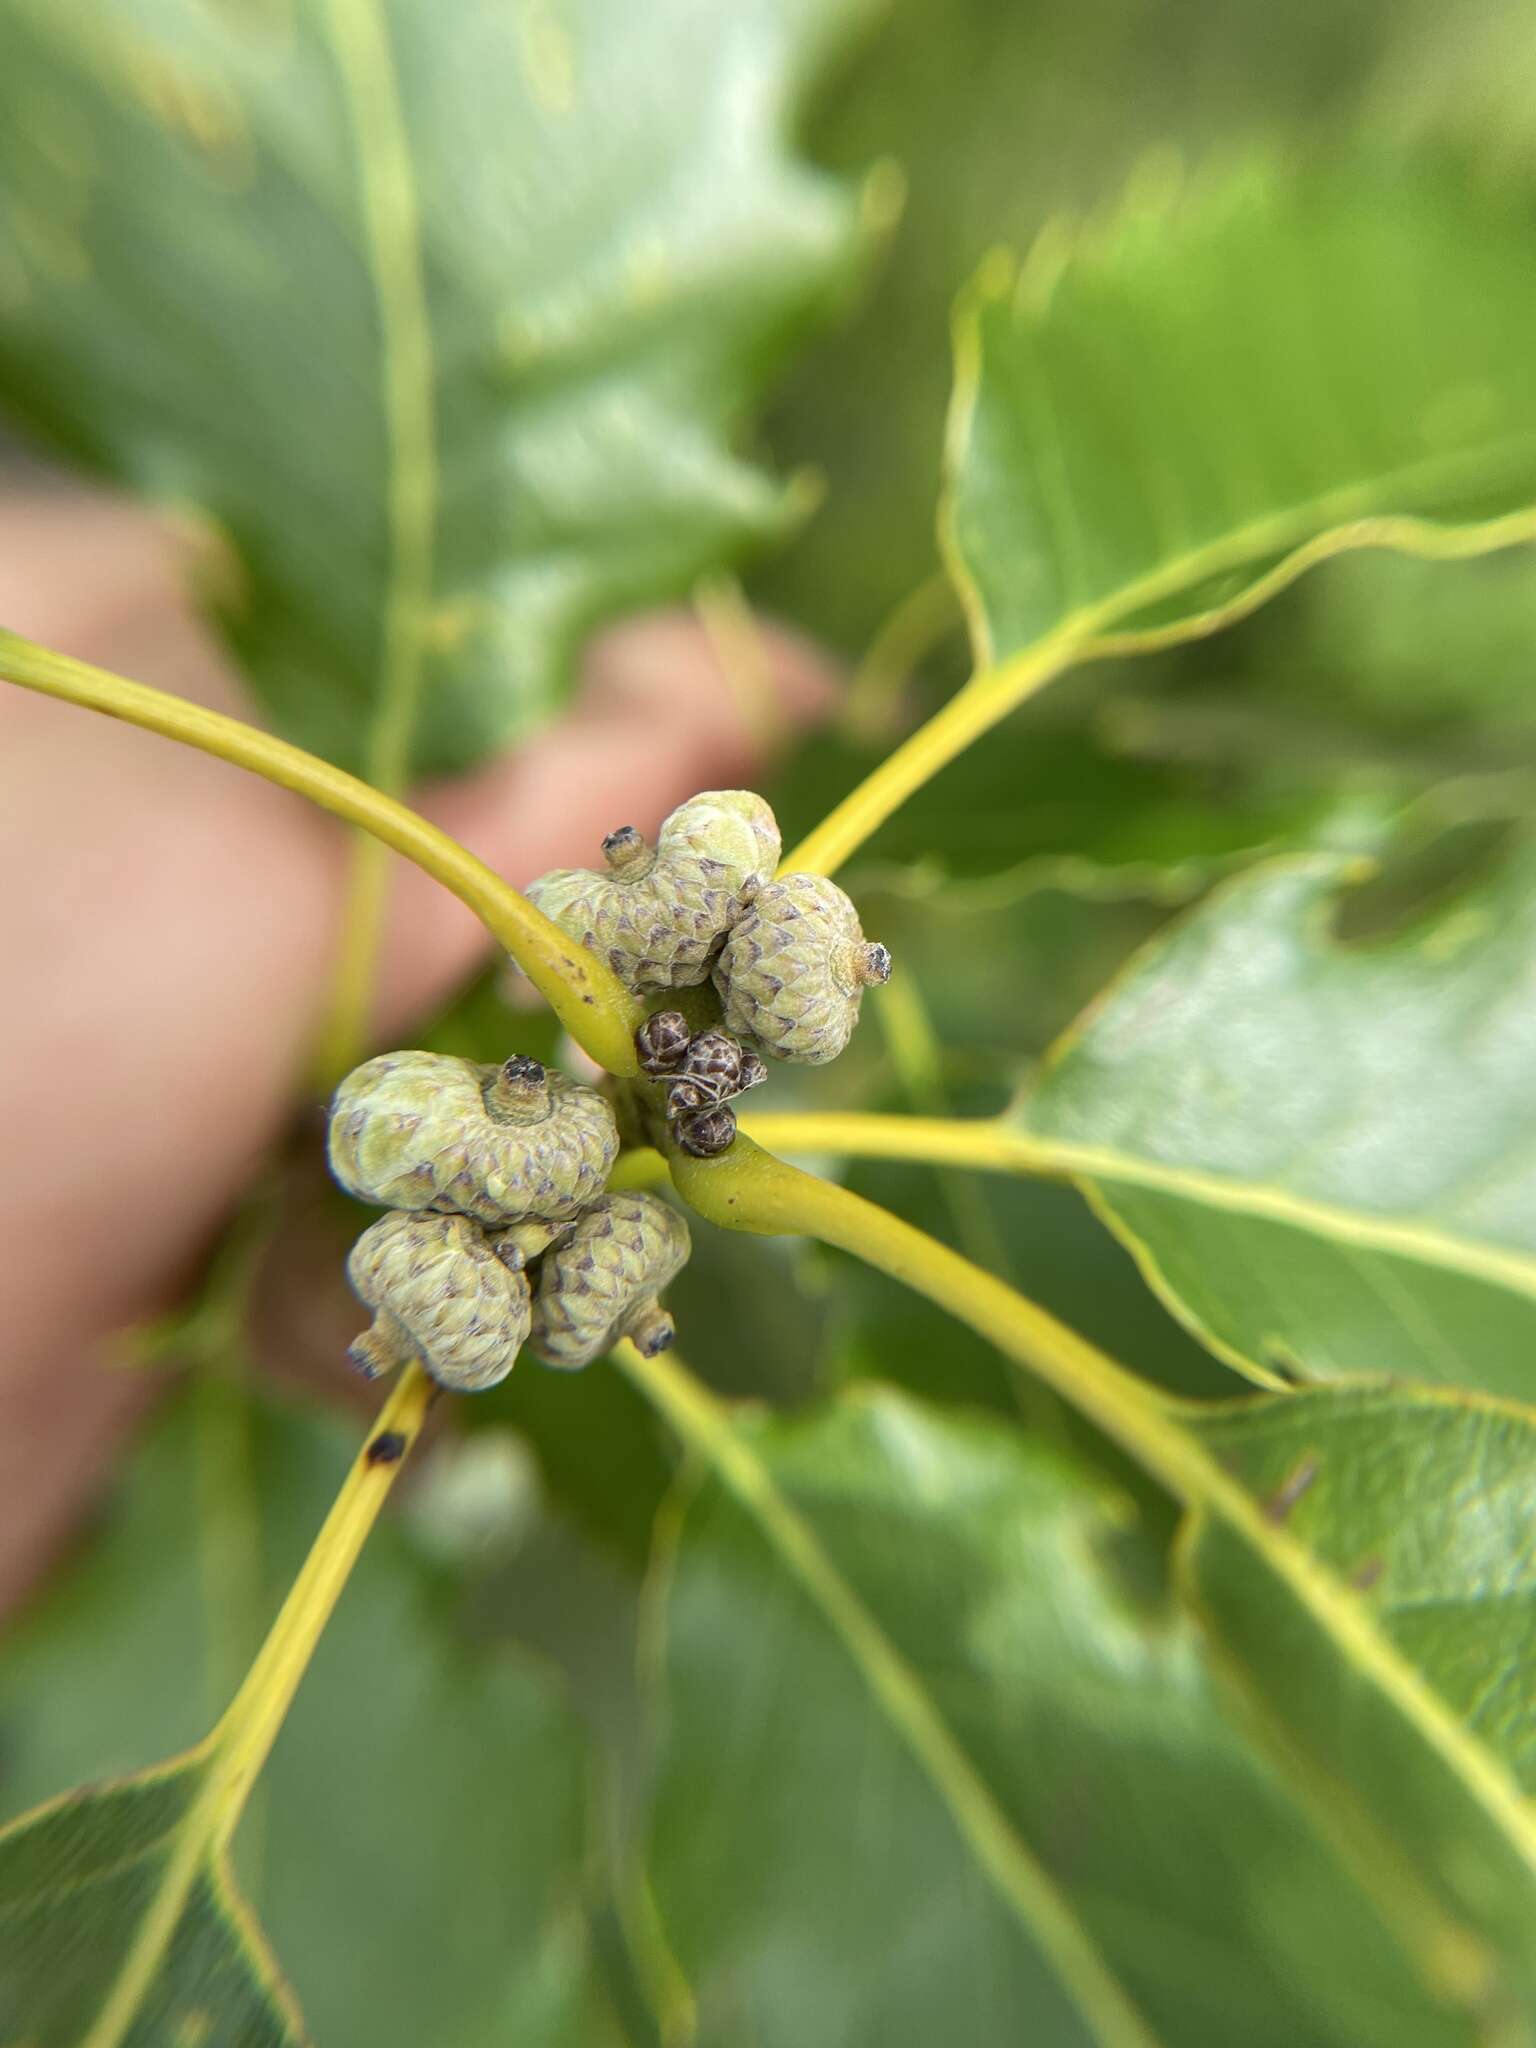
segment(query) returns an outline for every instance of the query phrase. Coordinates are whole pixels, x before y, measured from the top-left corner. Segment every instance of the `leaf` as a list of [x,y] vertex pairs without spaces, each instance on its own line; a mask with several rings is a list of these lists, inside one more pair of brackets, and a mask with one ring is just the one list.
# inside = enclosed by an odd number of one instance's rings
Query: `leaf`
[[1216,1351],[1242,1369],[1323,1378],[1371,1372],[1535,1396],[1536,1316],[1536,1044],[1531,987],[1536,964],[1536,848],[1525,843],[1476,881],[1389,938],[1343,944],[1330,928],[1352,869],[1323,855],[1273,862],[1228,885],[1146,950],[1063,1040],[1011,1121],[1060,1167],[1077,1175],[1164,1297]]
[[[1200,1434],[1212,1411],[1170,1401],[995,1277],[872,1203],[787,1165],[742,1136],[722,1161],[673,1163],[678,1191],[703,1214],[753,1232],[805,1231],[853,1253],[945,1308],[1071,1404],[1188,1510],[1237,1593],[1232,1612],[1258,1615],[1266,1654],[1320,1671],[1319,1690],[1338,1699],[1337,1728],[1326,1711],[1314,1715],[1307,1733],[1324,1758],[1344,1756],[1369,1727],[1397,1773],[1420,1773],[1426,1810],[1407,1826],[1410,1840],[1425,1836],[1428,1808],[1450,1861],[1428,1881],[1392,1847],[1390,1820],[1372,1815],[1369,1829],[1349,1829],[1352,1850],[1369,1833],[1369,1876],[1424,1975],[1442,1997],[1467,2007],[1501,2044],[1536,2042],[1536,1965],[1528,1937],[1536,1910],[1536,1809],[1521,1794],[1507,1759],[1472,1737],[1448,1700],[1372,1620],[1356,1583],[1332,1570],[1285,1529],[1298,1480],[1274,1495],[1255,1497]],[[621,1346],[620,1360],[693,1448],[705,1457],[832,1620],[840,1610],[832,1588],[812,1569],[804,1538],[724,1416],[677,1369]],[[1525,1432],[1526,1479],[1515,1491],[1519,1554],[1536,1550],[1536,1411],[1505,1408]],[[1473,1501],[1469,1527],[1484,1575],[1507,1572],[1503,1528],[1462,1480]],[[1251,1648],[1240,1639],[1228,1649],[1240,1660]]]
[[1160,1589],[1158,1553],[1117,1503],[1037,1445],[980,1419],[929,1412],[902,1395],[870,1391],[800,1420],[737,1422],[737,1441],[851,1598],[976,1777],[995,1825],[1037,1869],[1140,2021],[1097,2025],[1042,1968],[1039,1938],[988,1873],[963,1804],[918,1763],[864,1647],[738,1503],[712,1482],[687,1506],[662,1588],[662,1745],[649,1867],[666,1930],[700,1998],[701,2042],[834,2040],[844,2043],[1154,2040],[1185,2048],[1470,2041],[1475,2033],[1432,2000],[1331,1848],[1226,1719],[1194,1641]]
[[[1197,1518],[1184,1556],[1186,1581],[1225,1660],[1281,1749],[1311,1782],[1320,1810],[1362,1867],[1404,1894],[1405,1912],[1439,1911],[1459,1918],[1462,1932],[1426,1937],[1437,1966],[1486,2007],[1491,2039],[1536,2040],[1536,1980],[1529,1937],[1536,1900],[1536,1535],[1536,1422],[1529,1411],[1481,1399],[1415,1390],[1326,1390],[1244,1401],[1185,1419],[1306,1551],[1354,1589],[1358,1612],[1340,1611],[1334,1632],[1216,1518]],[[1404,1697],[1420,1685],[1456,1719],[1427,1744]],[[1398,1654],[1404,1674],[1385,1685],[1357,1649],[1378,1631]]]
[[785,144],[813,75],[863,10],[863,0],[747,0],[729,9],[538,0],[441,12],[408,0],[297,0],[227,9],[162,0],[113,0],[86,16],[43,0],[4,0],[6,64],[0,86],[0,382],[19,415],[53,442],[209,530],[221,619],[259,697],[286,734],[385,783],[403,769],[461,766],[531,727],[564,695],[576,644],[596,619],[686,588],[699,573],[783,531],[799,503],[731,449],[740,414],[848,264],[856,230],[850,193],[796,161]]
[[[425,1572],[389,1525],[374,1532],[298,1696],[235,1850],[319,2048],[362,2039],[383,2048],[489,2048],[508,2039],[576,2048],[611,2038],[595,1995],[584,1921],[585,1763],[574,1725],[543,1674],[508,1654],[489,1655],[454,1627],[448,1586]],[[121,1785],[100,1783],[197,1734],[210,1718],[209,1660],[222,1665],[232,1617],[215,1529],[199,1522],[207,1417],[178,1399],[135,1462],[104,1538],[8,1642],[0,1689],[6,1806],[13,1810],[70,1781],[93,1780],[90,1790],[0,1838],[0,1872],[11,1909],[0,1922],[0,2038],[78,2048],[118,1967],[199,1776],[196,1764]],[[185,2025],[186,2044],[306,2041],[219,1863],[199,1875],[158,1995],[127,2043],[181,2048],[177,2019],[206,2012],[211,2032]],[[276,1596],[299,1560],[346,1460],[345,1438],[285,1410],[260,1406],[249,1419],[249,1498],[243,1508],[220,1465],[222,1518],[256,1548],[269,1596]],[[43,1884],[43,1854],[59,1869],[96,1856],[111,1873],[68,1896]]]
[[[1036,9],[990,0],[937,10],[926,0],[893,0],[882,32],[861,49],[833,103],[814,119],[813,138],[831,165],[857,167],[885,151],[899,151],[909,194],[892,252],[855,320],[823,339],[794,371],[772,414],[774,447],[826,468],[831,485],[825,506],[789,551],[764,566],[769,602],[856,652],[871,626],[934,566],[932,511],[949,374],[945,330],[952,287],[996,244],[1026,245],[1052,211],[1106,206],[1149,150],[1198,155],[1275,135],[1292,163],[1357,142],[1365,109],[1381,113],[1379,74],[1396,62],[1413,92],[1443,94],[1448,74],[1482,143],[1490,97],[1499,91],[1526,137],[1524,48],[1492,50],[1468,32],[1464,8],[1449,22],[1386,4],[1341,9],[1322,0],[1300,0],[1282,11],[1211,7],[1159,11],[1156,34],[1141,34],[1142,13],[1130,0],[1084,10],[1058,0]],[[1438,63],[1424,54],[1430,34],[1439,35]]]
[[947,524],[952,566],[965,594],[980,660],[998,666],[1055,635],[1075,652],[1166,644],[1212,630],[1256,604],[1311,562],[1354,546],[1394,544],[1431,554],[1469,551],[1536,534],[1536,411],[1522,337],[1536,315],[1529,216],[1510,194],[1422,171],[1301,176],[1256,161],[1244,168],[1136,181],[1117,214],[1091,226],[1050,225],[1020,270],[1003,258],[988,264],[960,321]]
[[207,1773],[189,1762],[117,1786],[66,1797],[0,1837],[0,2026],[40,2048],[117,2048],[121,2042],[237,2042],[253,2048],[289,2048],[310,2040],[222,1859],[186,1867],[182,1849]]

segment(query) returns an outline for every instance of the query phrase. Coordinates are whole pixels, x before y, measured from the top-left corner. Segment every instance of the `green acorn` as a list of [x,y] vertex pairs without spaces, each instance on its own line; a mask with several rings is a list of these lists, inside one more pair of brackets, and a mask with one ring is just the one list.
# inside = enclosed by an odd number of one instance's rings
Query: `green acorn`
[[605,1187],[619,1144],[614,1116],[606,1098],[529,1058],[516,1056],[499,1067],[420,1050],[379,1055],[351,1073],[336,1090],[331,1113],[329,1150],[332,1170],[345,1189],[365,1200],[397,1208],[462,1213],[492,1227],[531,1217],[557,1219],[573,1216]]
[[480,1391],[507,1377],[531,1326],[530,1286],[524,1273],[511,1271],[491,1250],[481,1230],[465,1216],[393,1211],[364,1230],[348,1256],[347,1277],[361,1301],[376,1312],[372,1325],[349,1347],[349,1359],[370,1378],[416,1357],[439,1384],[460,1392]]
[[857,1022],[864,988],[888,981],[892,960],[885,946],[865,941],[855,905],[835,883],[817,874],[790,874],[765,885],[731,931],[712,974],[729,1032],[753,1041],[772,1057],[819,1065],[842,1053]]
[[604,1195],[579,1218],[566,1241],[546,1254],[542,1261],[534,1304],[531,1347],[546,1363],[566,1369],[579,1369],[605,1354],[622,1336],[629,1336],[647,1357],[667,1348],[673,1340],[675,1324],[656,1298],[686,1263],[691,1247],[689,1229],[680,1215],[656,1197],[642,1193]]
[[552,871],[529,885],[528,899],[578,942],[604,960],[627,986],[638,993],[703,984],[726,931],[775,869],[781,842],[771,809],[762,798],[749,791],[711,791],[696,796],[674,810],[663,823],[654,849],[633,826],[622,827],[603,840],[607,872],[578,869]]

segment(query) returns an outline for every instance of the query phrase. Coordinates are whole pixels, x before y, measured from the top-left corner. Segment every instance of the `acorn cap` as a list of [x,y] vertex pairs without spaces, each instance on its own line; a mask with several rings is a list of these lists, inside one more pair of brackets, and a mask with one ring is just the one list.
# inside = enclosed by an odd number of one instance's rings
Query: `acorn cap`
[[329,1144],[331,1168],[343,1187],[362,1199],[401,1209],[463,1213],[491,1226],[530,1216],[553,1219],[573,1216],[604,1189],[620,1143],[613,1111],[604,1096],[524,1057],[493,1067],[425,1051],[384,1054],[355,1070],[339,1086],[332,1104]]
[[621,827],[603,842],[607,868],[602,872],[583,869],[555,870],[529,885],[527,898],[585,948],[604,960],[628,987],[638,993],[701,985],[726,933],[778,860],[779,837],[770,807],[751,791],[707,792],[678,807],[663,823],[653,852],[634,827]]
[[686,1262],[692,1244],[684,1218],[654,1195],[621,1193],[605,1195],[579,1218],[566,1241],[544,1255],[533,1306],[532,1349],[545,1363],[575,1370],[604,1355],[621,1336],[632,1334],[656,1351],[671,1341],[671,1321],[655,1299]]
[[348,1279],[361,1300],[377,1312],[372,1327],[353,1343],[349,1355],[370,1376],[415,1355],[438,1383],[459,1391],[480,1391],[509,1374],[532,1322],[528,1279],[498,1260],[478,1227],[464,1216],[394,1211],[366,1229],[353,1247],[347,1262]]
[[731,931],[713,973],[728,1029],[776,1058],[810,1064],[823,1064],[842,1053],[856,1024],[864,988],[887,980],[892,967],[888,948],[865,941],[854,904],[829,877],[791,873],[766,884]]

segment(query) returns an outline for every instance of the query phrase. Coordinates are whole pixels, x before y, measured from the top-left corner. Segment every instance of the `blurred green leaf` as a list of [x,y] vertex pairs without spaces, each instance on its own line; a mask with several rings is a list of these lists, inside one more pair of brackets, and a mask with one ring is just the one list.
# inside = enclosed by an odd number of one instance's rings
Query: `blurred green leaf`
[[701,572],[782,531],[799,502],[731,451],[742,410],[847,267],[856,232],[850,192],[796,160],[785,145],[803,96],[867,0],[748,0],[721,10],[670,0],[638,9],[599,0],[437,10],[423,0],[296,0],[228,9],[191,0],[112,0],[86,13],[44,0],[4,0],[0,133],[0,397],[46,438],[213,532],[210,593],[254,687],[285,733],[348,765],[459,766],[525,730],[561,698],[577,643],[595,619],[685,588]]
[[[1405,1928],[1422,1921],[1425,1956],[1482,2011],[1491,2040],[1536,2040],[1536,1980],[1529,1937],[1536,1889],[1536,1742],[1531,1705],[1536,1693],[1536,1419],[1529,1410],[1463,1396],[1402,1390],[1328,1390],[1234,1403],[1188,1420],[1204,1442],[1310,1553],[1356,1589],[1357,1625],[1325,1631],[1293,1582],[1263,1568],[1259,1554],[1214,1517],[1198,1519],[1184,1557],[1185,1578],[1220,1655],[1345,1850],[1385,1895],[1399,1892]],[[1450,1708],[1456,1720],[1426,1744],[1402,1702],[1418,1687]],[[1401,1675],[1388,1686],[1352,1650],[1372,1630],[1401,1654]],[[1435,1915],[1451,1915],[1453,1926],[1435,1936]]]
[[1183,181],[1176,166],[1133,183],[1119,212],[1099,222],[1046,229],[1020,268],[1003,258],[987,265],[960,320],[948,529],[981,660],[1000,663],[1052,636],[1091,652],[1094,639],[1149,635],[1153,645],[1211,630],[1320,555],[1375,541],[1449,552],[1536,532],[1528,511],[1536,494],[1536,413],[1523,338],[1536,317],[1530,258],[1536,223],[1518,200],[1427,173],[1302,179],[1257,162]]
[[[664,1582],[662,1747],[649,1865],[665,1929],[699,1996],[701,2043],[861,2043],[1161,2040],[1180,2048],[1469,2042],[1481,2036],[1417,1985],[1415,1967],[1329,1845],[1229,1722],[1160,1583],[1160,1555],[1116,1502],[1037,1446],[981,1420],[934,1414],[895,1394],[867,1392],[809,1418],[741,1423],[752,1453],[897,1660],[897,1678],[871,1665],[857,1638],[831,1624],[741,1508],[713,1483],[689,1504]],[[1027,1860],[1142,2023],[1090,2023],[1043,1960],[1038,1938],[979,1852],[975,1810],[951,1803],[905,1742],[889,1697],[898,1682],[916,1690],[976,1776],[993,1824]]]
[[[947,765],[876,831],[843,878],[850,890],[891,885],[923,897],[943,892],[1005,908],[1034,889],[1063,888],[1088,896],[1140,896],[1163,901],[1185,900],[1214,874],[1270,846],[1316,842],[1334,824],[1327,792],[1338,771],[1313,757],[1304,770],[1260,779],[1241,758],[1171,759],[1126,743],[1118,706],[1128,679],[1119,665],[1109,674],[1075,678],[1018,711],[996,734]],[[881,760],[886,749],[825,741],[808,748],[777,807],[790,845]]]
[[1536,1390],[1536,1193],[1529,1166],[1536,1116],[1530,983],[1536,950],[1536,851],[1528,843],[1388,937],[1342,943],[1331,926],[1347,896],[1348,864],[1319,855],[1271,863],[1227,886],[1146,949],[1062,1042],[1011,1119],[1022,1131],[1053,1144],[1166,1300],[1221,1355],[1240,1368],[1324,1377],[1371,1372],[1532,1395]]
[[[510,2038],[571,2048],[611,2038],[594,1993],[585,1929],[585,1759],[571,1720],[546,1677],[522,1660],[475,1645],[455,1624],[451,1584],[427,1572],[388,1525],[375,1532],[307,1675],[236,1848],[236,1860],[319,2047],[489,2048]],[[178,1397],[135,1461],[102,1539],[11,1638],[0,1682],[0,1749],[9,1811],[76,1780],[96,1781],[90,1793],[5,1839],[1,1864],[12,1904],[0,1924],[0,2027],[43,2048],[76,2048],[114,1975],[177,1816],[197,1781],[182,1772],[120,1787],[99,1784],[200,1733],[211,1718],[207,1672],[232,1623],[214,1545],[226,1539],[201,1519],[206,1441],[195,1404]],[[304,2039],[259,2009],[264,1974],[216,1870],[200,1878],[157,1993],[128,2042],[188,2042],[252,2044]],[[345,1435],[264,1403],[249,1413],[250,1527],[274,1608],[348,1461]],[[49,1873],[86,1871],[99,1862],[101,1878],[65,1897]],[[221,1513],[238,1517],[242,1503],[222,1493]],[[212,2031],[197,2033],[193,2013],[206,2011]]]
[[1056,209],[1095,212],[1152,151],[1199,162],[1211,151],[1272,137],[1291,163],[1316,162],[1337,144],[1357,142],[1366,105],[1380,105],[1399,70],[1443,102],[1454,71],[1467,130],[1481,127],[1491,90],[1499,91],[1524,130],[1523,10],[1506,0],[1478,0],[1473,12],[1506,12],[1512,31],[1502,49],[1426,0],[1294,0],[1287,8],[1166,0],[1153,13],[1137,0],[1044,0],[1026,7],[1013,0],[890,0],[888,22],[862,49],[811,133],[820,157],[850,171],[889,151],[905,169],[909,197],[890,255],[857,319],[810,350],[771,409],[772,445],[786,457],[826,468],[828,502],[787,551],[764,566],[757,579],[767,598],[857,655],[883,616],[936,567],[932,517],[950,372],[947,323],[954,289],[995,245],[1025,246]]
[[[0,1836],[0,2024],[7,2037],[45,2048],[118,2048],[122,2042],[237,2042],[253,2048],[296,2048],[310,2039],[221,1857],[185,1866],[185,1827],[207,1779],[204,1768],[189,1759],[119,1785],[67,1795]],[[167,1908],[175,1917],[159,1930],[166,1954],[158,1965],[143,1940]]]

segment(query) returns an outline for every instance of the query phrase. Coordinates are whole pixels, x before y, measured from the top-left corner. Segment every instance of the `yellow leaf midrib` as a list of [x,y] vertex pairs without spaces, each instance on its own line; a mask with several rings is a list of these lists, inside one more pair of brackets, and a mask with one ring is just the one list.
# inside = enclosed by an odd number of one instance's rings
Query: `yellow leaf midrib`
[[1408,1258],[1536,1298],[1536,1256],[1479,1242],[1415,1220],[1357,1211],[1258,1182],[1247,1182],[1198,1169],[1163,1164],[1109,1147],[1089,1145],[1036,1133],[1002,1118],[966,1120],[869,1113],[807,1113],[747,1115],[742,1126],[761,1143],[780,1151],[913,1160],[993,1172],[1023,1173],[1134,1187],[1176,1196],[1213,1210],[1249,1216],[1299,1229],[1321,1240]]
[[842,1645],[878,1707],[926,1775],[955,1826],[1003,1901],[1031,1936],[1103,2048],[1164,2048],[1160,2038],[1137,2010],[1051,1875],[1033,1856],[912,1667],[850,1584],[723,1406],[672,1354],[646,1359],[626,1340],[614,1358],[689,1447],[698,1453],[747,1513]]

